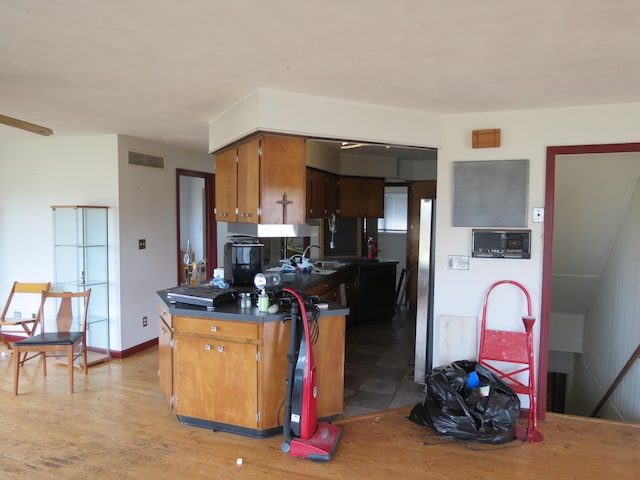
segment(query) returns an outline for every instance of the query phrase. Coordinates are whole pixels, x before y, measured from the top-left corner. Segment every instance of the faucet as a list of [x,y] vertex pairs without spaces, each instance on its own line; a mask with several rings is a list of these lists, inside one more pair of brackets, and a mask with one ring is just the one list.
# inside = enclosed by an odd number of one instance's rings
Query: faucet
[[[319,245],[311,245],[306,247],[302,254],[303,255],[297,255],[299,254],[294,255],[290,258],[290,262],[294,264],[303,269],[306,269],[310,264],[306,256],[310,249],[314,247],[323,250]],[[299,261],[296,260],[299,258]]]
[[310,246],[306,247],[302,255],[303,262],[309,250],[314,247],[319,249],[320,251],[323,248],[318,245],[308,245]]

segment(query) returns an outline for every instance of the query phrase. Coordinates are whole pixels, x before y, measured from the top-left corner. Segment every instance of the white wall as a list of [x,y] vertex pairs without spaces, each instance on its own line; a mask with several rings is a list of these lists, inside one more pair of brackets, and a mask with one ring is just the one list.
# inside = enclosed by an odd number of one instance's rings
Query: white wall
[[260,88],[252,92],[210,122],[209,137],[209,151],[213,152],[232,142],[258,130],[318,137],[332,139],[358,140],[367,142],[424,147],[440,147],[441,127],[441,116],[429,112],[353,102]]
[[[637,127],[640,122],[640,104],[628,104],[436,116],[430,113],[368,105],[261,89],[246,97],[210,123],[210,150],[215,150],[255,130],[294,133],[322,137],[432,147],[438,147],[437,173],[438,195],[436,218],[434,328],[435,339],[439,337],[438,316],[481,317],[484,295],[489,286],[498,280],[507,279],[517,280],[524,284],[532,298],[533,314],[540,320],[542,269],[543,223],[531,223],[531,208],[544,207],[546,152],[547,146],[638,142],[640,138]],[[496,160],[529,159],[528,226],[532,232],[532,255],[530,260],[471,259],[469,270],[448,270],[448,255],[469,255],[471,247],[471,228],[451,227],[452,183],[452,162],[466,160]],[[495,317],[499,328],[520,328],[525,306],[519,292],[496,292],[489,303],[497,307]],[[471,149],[471,136],[474,129],[500,128],[502,144],[499,148]],[[433,365],[440,364],[437,340],[434,346]],[[467,356],[474,359],[477,351],[468,351]],[[539,320],[534,327],[538,338],[540,326]]]
[[[640,229],[640,185],[636,188],[601,276],[597,291],[585,317],[584,334],[584,351],[576,365],[576,375],[582,382],[573,384],[576,389],[573,395],[577,400],[574,413],[589,415],[612,383],[640,342],[640,302],[638,298],[638,287],[640,283],[640,251],[639,247]],[[640,422],[640,364],[637,360],[613,393],[610,400],[599,413],[601,417],[632,422]]]
[[[438,153],[438,197],[436,218],[435,285],[434,318],[444,315],[476,316],[480,319],[484,294],[491,284],[504,278],[520,281],[528,290],[532,298],[534,315],[540,319],[542,268],[543,223],[531,223],[531,208],[544,206],[546,146],[633,142],[640,140],[640,135],[635,127],[640,120],[640,104],[635,104],[506,112],[498,112],[444,116],[442,146]],[[522,159],[530,159],[529,186],[529,215],[528,226],[532,231],[532,255],[530,260],[471,259],[469,271],[447,270],[447,255],[469,255],[471,244],[471,228],[451,227],[452,183],[452,161]],[[502,298],[490,299],[490,305],[500,306],[501,313],[497,324],[505,326],[521,323],[520,316],[523,306],[516,303],[510,305],[506,302],[515,301],[516,293]],[[471,149],[472,129],[501,128],[501,148]],[[434,354],[434,365],[440,363],[437,348]],[[439,336],[437,320],[434,324],[435,339]],[[538,336],[540,324],[539,320],[534,327]]]
[[[213,159],[210,155],[125,136],[118,136],[119,194],[119,217],[121,288],[120,310],[121,326],[121,350],[125,350],[157,337],[158,302],[154,292],[177,285],[177,265],[176,168],[207,172],[213,172]],[[165,157],[165,166],[164,170],[127,165],[127,150]],[[138,250],[138,239],[146,239],[146,249]],[[142,316],[148,317],[148,327],[142,327]]]
[[549,350],[561,352],[581,353],[583,348],[584,315],[580,314],[573,314],[550,312],[550,318],[549,341]]
[[[50,205],[104,205],[109,207],[110,341],[112,351],[122,351],[157,337],[158,308],[155,291],[176,285],[177,242],[175,168],[182,168],[207,172],[214,171],[211,155],[186,150],[124,136],[105,135],[88,137],[66,138],[50,137],[42,139],[0,143],[0,292],[6,296],[13,281],[53,281],[52,213]],[[162,170],[127,165],[127,149],[166,157],[166,168]],[[147,240],[146,250],[138,250],[138,238]],[[142,327],[142,316],[148,316],[148,327]]]
[[[0,299],[6,296],[13,281],[53,282],[53,264],[52,205],[100,205],[109,207],[110,316],[112,325],[117,324],[119,317],[117,313],[119,277],[117,258],[118,252],[118,201],[117,135],[104,135],[73,138],[48,137],[40,139],[9,142],[0,142]],[[111,329],[111,344],[119,345],[118,325]]]

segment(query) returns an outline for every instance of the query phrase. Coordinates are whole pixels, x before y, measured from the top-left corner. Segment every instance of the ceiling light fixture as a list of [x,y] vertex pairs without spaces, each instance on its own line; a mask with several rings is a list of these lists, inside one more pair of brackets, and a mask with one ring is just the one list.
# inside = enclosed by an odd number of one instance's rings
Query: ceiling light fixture
[[346,150],[351,149],[362,147],[368,145],[364,143],[362,143],[342,142],[341,147],[342,150]]

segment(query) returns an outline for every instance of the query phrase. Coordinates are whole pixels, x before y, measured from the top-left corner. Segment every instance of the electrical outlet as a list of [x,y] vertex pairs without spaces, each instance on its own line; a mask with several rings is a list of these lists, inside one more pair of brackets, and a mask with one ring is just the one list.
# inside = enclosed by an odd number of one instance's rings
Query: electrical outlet
[[142,323],[143,327],[147,327],[148,325],[148,320],[147,316],[143,316],[142,321]]
[[544,221],[544,208],[542,207],[535,207],[537,208],[533,208],[533,222],[536,223],[543,223]]
[[14,315],[13,315],[15,319],[21,319],[21,311],[14,311]]
[[141,249],[146,249],[146,239],[139,239],[138,244],[138,248]]

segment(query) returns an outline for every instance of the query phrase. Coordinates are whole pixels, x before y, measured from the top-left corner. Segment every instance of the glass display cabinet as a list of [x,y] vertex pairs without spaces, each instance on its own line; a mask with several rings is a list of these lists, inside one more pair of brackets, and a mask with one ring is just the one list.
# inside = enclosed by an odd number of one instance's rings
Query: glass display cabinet
[[87,342],[88,366],[110,359],[109,333],[108,256],[108,207],[102,206],[52,206],[54,255],[54,290],[76,292],[91,289],[87,325]]

